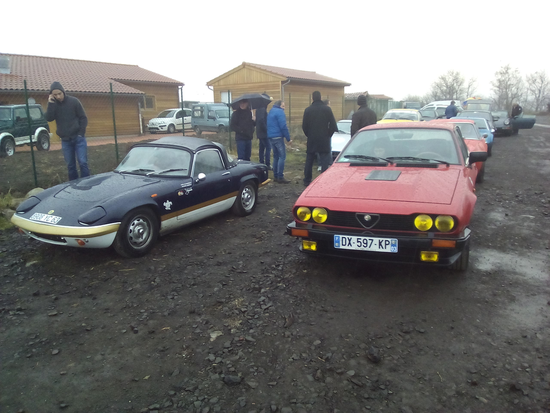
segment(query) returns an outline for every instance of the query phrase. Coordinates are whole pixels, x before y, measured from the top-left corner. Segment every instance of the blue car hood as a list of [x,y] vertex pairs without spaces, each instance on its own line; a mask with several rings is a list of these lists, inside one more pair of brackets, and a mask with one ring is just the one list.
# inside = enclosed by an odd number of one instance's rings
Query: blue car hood
[[145,187],[159,182],[159,178],[154,178],[138,175],[121,174],[113,172],[109,172],[84,178],[69,182],[54,195],[54,198],[69,201],[97,203],[105,199],[114,197],[135,190],[135,189]]

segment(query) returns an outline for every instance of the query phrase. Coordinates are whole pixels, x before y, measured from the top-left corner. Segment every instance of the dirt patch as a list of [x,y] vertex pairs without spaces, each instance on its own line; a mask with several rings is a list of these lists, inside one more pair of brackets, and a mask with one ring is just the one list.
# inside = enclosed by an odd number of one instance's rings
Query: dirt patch
[[473,235],[470,270],[461,276],[444,269],[403,265],[383,265],[331,259],[311,259],[300,254],[296,241],[284,234],[293,204],[302,190],[300,170],[288,171],[291,185],[272,184],[260,192],[260,203],[254,214],[242,219],[226,213],[163,238],[148,257],[124,260],[110,250],[78,250],[44,245],[9,230],[0,234],[0,336],[1,380],[0,411],[5,412],[355,412],[550,412],[549,262],[550,194],[543,166],[550,148],[550,129],[537,127],[513,137],[496,139],[483,184],[478,187],[478,202],[472,223]]

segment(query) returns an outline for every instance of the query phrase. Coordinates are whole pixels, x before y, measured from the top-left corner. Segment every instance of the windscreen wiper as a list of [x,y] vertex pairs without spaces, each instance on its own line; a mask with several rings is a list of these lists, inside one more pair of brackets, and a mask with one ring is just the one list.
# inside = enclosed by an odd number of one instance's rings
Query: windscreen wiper
[[413,161],[430,162],[432,161],[447,165],[447,166],[451,165],[448,162],[436,159],[422,158],[407,156],[403,156],[405,157],[389,157],[387,158],[393,161],[400,160]]
[[394,163],[390,160],[385,158],[363,155],[349,154],[351,155],[345,155],[342,157],[349,159],[356,159],[374,161],[383,161],[390,164]]

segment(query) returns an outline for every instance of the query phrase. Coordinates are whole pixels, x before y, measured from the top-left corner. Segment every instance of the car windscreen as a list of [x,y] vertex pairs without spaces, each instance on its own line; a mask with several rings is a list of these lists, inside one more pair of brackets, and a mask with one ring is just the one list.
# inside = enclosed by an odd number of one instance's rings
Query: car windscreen
[[447,162],[451,164],[459,164],[459,158],[452,134],[449,130],[440,129],[406,128],[363,130],[353,138],[345,149],[339,156],[338,161],[344,163],[364,157],[383,158],[387,159],[398,158],[405,161],[419,158],[424,159],[432,159]]
[[485,119],[483,119],[477,118],[479,119],[474,119],[475,124],[478,129],[486,129],[488,130],[489,128]]
[[409,120],[414,121],[419,120],[417,113],[413,112],[401,111],[389,111],[384,115],[383,119],[404,120]]
[[338,122],[337,123],[337,127],[339,132],[344,133],[350,134],[351,132],[351,122],[346,122],[340,121]]
[[131,149],[130,151],[115,170],[115,172],[146,175],[155,174],[170,176],[188,176],[190,172],[191,153],[186,150],[166,147],[148,146],[138,146]]
[[157,117],[158,118],[170,118],[174,117],[176,111],[174,110],[164,110],[166,111],[162,111]]
[[491,104],[489,103],[474,103],[468,102],[467,105],[468,110],[490,110],[491,108]]

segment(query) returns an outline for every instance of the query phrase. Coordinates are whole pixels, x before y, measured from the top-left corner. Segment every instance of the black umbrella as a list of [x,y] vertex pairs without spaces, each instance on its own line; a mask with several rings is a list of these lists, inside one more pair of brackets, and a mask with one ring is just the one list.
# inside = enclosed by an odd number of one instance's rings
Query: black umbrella
[[266,107],[272,102],[272,98],[265,94],[253,93],[248,93],[241,96],[235,99],[231,104],[232,108],[236,110],[239,106],[239,103],[244,100],[248,101],[251,109],[256,109],[262,107]]

